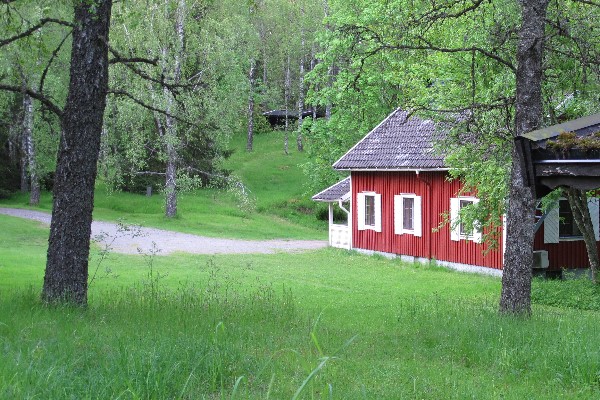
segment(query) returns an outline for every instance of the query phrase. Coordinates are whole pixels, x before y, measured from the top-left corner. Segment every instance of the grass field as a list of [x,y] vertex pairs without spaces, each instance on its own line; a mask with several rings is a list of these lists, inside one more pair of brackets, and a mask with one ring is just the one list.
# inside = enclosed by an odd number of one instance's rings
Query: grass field
[[148,257],[112,255],[97,267],[97,256],[92,255],[91,272],[99,270],[90,288],[90,303],[88,309],[48,308],[37,300],[43,276],[47,229],[33,222],[0,216],[0,370],[0,398],[101,398],[140,399],[152,398],[261,399],[309,398],[340,399],[534,399],[597,399],[600,395],[600,312],[535,306],[532,319],[523,320],[497,316],[498,278],[457,273],[431,266],[418,266],[331,249],[300,254]]
[[[39,301],[49,229],[34,222],[0,216],[0,399],[174,399],[468,399],[600,399],[600,289],[578,282],[533,282],[534,317],[522,320],[497,315],[500,279],[457,273],[433,266],[415,265],[333,249],[294,254],[207,256],[177,254],[172,256],[126,256],[111,254],[104,260],[95,247],[90,258],[89,306],[85,309],[45,306]],[[245,153],[243,136],[232,142],[236,152],[225,164],[251,191],[255,209],[243,212],[231,193],[208,189],[179,197],[179,217],[169,221],[162,216],[163,197],[118,193],[109,195],[100,183],[96,190],[95,219],[116,220],[211,236],[247,238],[326,238],[326,222],[315,219],[316,206],[308,199],[299,165],[305,160],[302,153],[283,154],[280,133],[257,135],[254,153]],[[0,206],[26,207],[27,198],[20,194]],[[50,210],[50,196],[44,193],[40,210]]]

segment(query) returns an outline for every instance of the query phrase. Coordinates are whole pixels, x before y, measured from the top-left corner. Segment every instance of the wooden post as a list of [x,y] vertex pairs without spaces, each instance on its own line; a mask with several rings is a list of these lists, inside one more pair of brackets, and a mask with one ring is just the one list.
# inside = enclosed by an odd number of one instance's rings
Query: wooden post
[[332,244],[332,240],[331,233],[333,222],[333,203],[330,202],[329,205],[329,232],[328,237],[330,247]]

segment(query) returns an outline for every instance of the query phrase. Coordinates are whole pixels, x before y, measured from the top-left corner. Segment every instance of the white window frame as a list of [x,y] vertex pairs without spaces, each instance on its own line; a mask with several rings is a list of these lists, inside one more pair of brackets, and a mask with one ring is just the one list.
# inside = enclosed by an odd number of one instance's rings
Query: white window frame
[[[357,230],[373,230],[377,232],[381,232],[381,194],[374,192],[362,192],[357,194]],[[374,197],[374,225],[368,225],[365,223],[366,211],[366,197],[370,196]]]
[[[552,209],[548,211],[544,221],[544,243],[549,244],[562,242],[577,241],[583,240],[583,237],[560,237],[560,228],[559,203],[557,203]],[[594,228],[595,240],[600,241],[600,216],[599,198],[595,197],[590,197],[588,200],[588,207]],[[564,198],[560,198],[560,200],[567,200]]]
[[[422,237],[422,202],[421,197],[414,194],[400,194],[394,196],[394,230],[396,235],[411,234],[418,237]],[[404,229],[404,203],[405,199],[413,199],[413,229]]]
[[461,201],[467,201],[476,204],[480,201],[478,198],[470,196],[462,196],[450,199],[450,217],[451,241],[470,240],[476,243],[482,243],[482,233],[480,229],[475,228],[471,234],[465,234],[461,233],[460,212],[460,205]]

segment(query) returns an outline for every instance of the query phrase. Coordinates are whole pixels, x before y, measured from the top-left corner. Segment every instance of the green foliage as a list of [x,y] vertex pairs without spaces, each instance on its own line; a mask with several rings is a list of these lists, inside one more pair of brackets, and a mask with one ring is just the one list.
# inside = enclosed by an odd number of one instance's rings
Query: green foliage
[[565,280],[546,280],[538,279],[534,281],[532,288],[532,300],[536,303],[561,308],[567,308],[585,310],[600,311],[600,285],[594,283],[585,275],[577,277],[574,272],[564,271]]
[[548,140],[547,145],[549,148],[562,153],[572,149],[580,149],[584,151],[591,150],[596,150],[600,149],[600,133],[596,133],[589,135],[579,137],[573,132],[562,132],[553,140]]
[[[0,82],[9,86],[26,87],[45,96],[61,108],[66,96],[68,81],[68,72],[70,35],[68,28],[50,22],[28,36],[2,47],[2,57],[0,57]],[[19,33],[36,24],[43,18],[61,19],[70,17],[72,9],[63,2],[52,2],[44,0],[37,2],[13,2],[9,5],[1,6],[0,28],[2,39]],[[41,178],[47,177],[55,168],[56,155],[59,139],[60,126],[57,116],[51,113],[34,98],[33,107],[33,138],[35,164],[37,176]],[[7,129],[8,137],[0,132],[0,146],[4,148],[10,140],[13,153],[12,157],[19,160],[24,152],[22,148],[21,137],[23,117],[22,106],[23,97],[21,93],[15,95],[4,92],[0,95],[0,130]],[[10,175],[9,170],[15,173],[13,167],[5,169],[4,173]]]
[[[466,210],[461,217],[467,226],[478,222],[488,227],[486,239],[495,241],[505,207],[514,127],[515,59],[520,10],[517,2],[479,2],[469,3],[450,1],[330,1],[330,15],[326,20],[328,28],[319,37],[321,63],[310,75],[313,102],[322,106],[333,105],[332,120],[312,125],[310,140],[314,143],[306,169],[313,183],[321,189],[337,179],[328,167],[397,106],[441,123],[441,128],[451,131],[448,140],[440,144],[453,177],[463,181],[466,192],[475,193],[482,201]],[[596,57],[600,48],[600,37],[592,25],[598,17],[598,8],[571,1],[564,2],[552,1],[549,8],[543,93],[546,125],[598,111],[599,75],[590,69],[587,60]]]

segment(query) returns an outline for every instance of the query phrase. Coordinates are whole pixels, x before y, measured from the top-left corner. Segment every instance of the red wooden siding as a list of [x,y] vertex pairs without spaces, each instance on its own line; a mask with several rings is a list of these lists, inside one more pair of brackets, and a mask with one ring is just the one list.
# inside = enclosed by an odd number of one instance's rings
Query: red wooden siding
[[[560,270],[563,268],[589,268],[589,261],[585,244],[583,240],[572,240],[562,241],[559,243],[544,243],[544,223],[542,225],[536,234],[534,242],[534,250],[547,250],[548,252],[549,265],[548,270]],[[597,242],[598,247],[600,252],[600,242]]]
[[[443,172],[422,172],[418,175],[414,172],[360,172],[352,171],[352,183],[353,247],[358,248],[472,265],[502,269],[502,248],[490,251],[484,255],[483,251],[486,245],[463,240],[459,241],[450,241],[450,227],[446,225],[436,232],[431,231],[442,223],[442,213],[449,213],[450,198],[455,197],[460,188],[460,181],[447,182],[447,174]],[[394,194],[413,193],[422,197],[422,237],[417,237],[409,234],[399,235],[394,234]],[[381,203],[382,232],[378,232],[370,230],[357,230],[356,194],[364,191],[373,191],[382,195]]]

